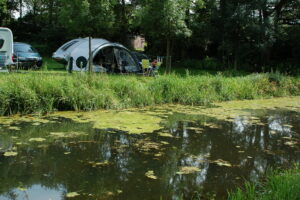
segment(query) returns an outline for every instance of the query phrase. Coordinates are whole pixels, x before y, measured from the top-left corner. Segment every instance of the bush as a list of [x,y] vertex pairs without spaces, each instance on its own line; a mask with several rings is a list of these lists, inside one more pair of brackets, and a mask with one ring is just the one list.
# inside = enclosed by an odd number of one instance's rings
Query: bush
[[203,60],[194,59],[190,59],[184,60],[180,62],[179,62],[178,66],[188,69],[193,69],[210,70],[222,70],[223,68],[222,64],[217,60],[217,59],[206,56]]

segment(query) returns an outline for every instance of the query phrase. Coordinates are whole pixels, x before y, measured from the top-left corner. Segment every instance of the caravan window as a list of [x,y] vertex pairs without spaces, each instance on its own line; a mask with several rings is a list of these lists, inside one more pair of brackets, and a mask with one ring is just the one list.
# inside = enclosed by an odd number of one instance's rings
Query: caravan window
[[3,47],[4,43],[4,39],[0,39],[0,49]]
[[67,44],[62,47],[62,50],[65,51],[78,42],[79,41],[73,41]]

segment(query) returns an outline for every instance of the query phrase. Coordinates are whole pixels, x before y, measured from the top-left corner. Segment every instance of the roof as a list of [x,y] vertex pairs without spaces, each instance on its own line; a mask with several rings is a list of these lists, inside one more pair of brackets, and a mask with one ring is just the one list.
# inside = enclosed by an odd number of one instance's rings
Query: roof
[[[61,47],[60,46],[60,50],[64,51],[65,52],[71,52],[75,47],[88,45],[89,41],[89,38],[77,38],[79,39],[75,39],[68,42]],[[102,44],[111,43],[107,40],[103,39],[94,38],[91,40],[92,46],[92,51],[99,47],[100,46],[104,45]]]

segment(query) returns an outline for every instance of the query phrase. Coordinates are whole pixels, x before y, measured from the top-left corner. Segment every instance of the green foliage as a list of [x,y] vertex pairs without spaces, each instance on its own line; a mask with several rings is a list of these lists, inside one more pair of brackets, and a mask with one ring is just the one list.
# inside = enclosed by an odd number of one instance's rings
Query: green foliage
[[64,65],[57,62],[51,58],[45,57],[43,59],[43,66],[40,68],[44,71],[50,70],[51,71],[55,70],[58,71],[65,71],[66,69],[66,67]]
[[222,70],[223,68],[223,64],[217,60],[217,59],[206,56],[203,60],[191,59],[184,60],[179,63],[178,66],[181,66],[187,69],[194,69],[211,70]]
[[6,17],[7,13],[7,9],[6,0],[0,0],[0,23],[1,25]]
[[279,200],[283,199],[288,200],[296,200],[300,198],[300,171],[299,167],[295,167],[295,168],[281,172],[276,170],[271,172],[267,177],[266,182],[259,185],[257,185],[250,183],[246,183],[244,189],[236,189],[238,190],[229,194],[229,199],[232,200]]
[[115,3],[114,1],[102,0],[67,0],[63,1],[63,5],[64,9],[61,9],[59,16],[61,25],[65,27],[70,35],[76,34],[77,36],[84,35],[88,35],[93,33],[93,32],[97,33],[101,33],[103,35],[107,35],[104,33],[109,33],[112,29],[115,21],[115,17],[112,9]]
[[[277,70],[291,74],[299,73],[300,42],[299,25],[300,0],[258,0],[254,1],[246,0],[158,0],[47,0],[40,1],[34,0],[0,0],[0,19],[1,25],[10,27],[14,31],[15,40],[39,44],[44,44],[47,48],[41,47],[41,52],[48,56],[65,42],[71,39],[90,36],[102,38],[128,45],[128,39],[135,35],[145,35],[148,44],[146,52],[155,56],[166,56],[165,64],[170,72],[171,60],[175,61],[202,58],[201,68],[246,70],[252,72],[269,72]],[[26,6],[26,10],[20,19],[14,19],[11,13],[18,13],[21,8],[24,12]]]
[[241,76],[235,77],[224,75],[220,73],[214,76],[209,74],[196,76],[179,76],[175,74],[169,75],[163,75],[155,78],[149,77],[101,75],[95,74],[90,75],[80,73],[68,74],[60,72],[35,72],[24,74],[0,74],[0,102],[0,115],[4,115],[18,113],[49,112],[56,110],[87,110],[116,108],[139,107],[158,104],[175,103],[191,105],[205,105],[215,101],[221,101],[277,97],[283,96],[300,95],[300,79],[277,74],[253,74],[246,76]]
[[142,8],[138,10],[137,15],[140,19],[140,26],[144,31],[146,35],[155,38],[160,38],[158,37],[167,38],[173,38],[181,35],[185,37],[191,36],[191,33],[187,26],[185,22],[185,12],[187,8],[186,1],[180,0],[162,0],[164,1],[157,0],[152,1],[146,1],[146,4]]

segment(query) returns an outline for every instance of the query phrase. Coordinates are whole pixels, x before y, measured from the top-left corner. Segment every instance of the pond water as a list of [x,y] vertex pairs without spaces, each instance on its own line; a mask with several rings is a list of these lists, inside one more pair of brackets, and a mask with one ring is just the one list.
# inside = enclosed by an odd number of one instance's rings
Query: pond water
[[268,169],[289,167],[294,163],[300,164],[300,97],[266,100],[231,102],[213,105],[209,107],[197,107],[170,105],[139,109],[131,109],[120,111],[100,111],[83,113],[69,112],[55,113],[44,117],[24,116],[2,117],[0,121],[0,200],[6,200],[50,200],[72,199],[76,200],[97,199],[128,199],[132,200],[155,199],[226,199],[228,191],[244,184],[245,180],[256,181],[263,177]]

